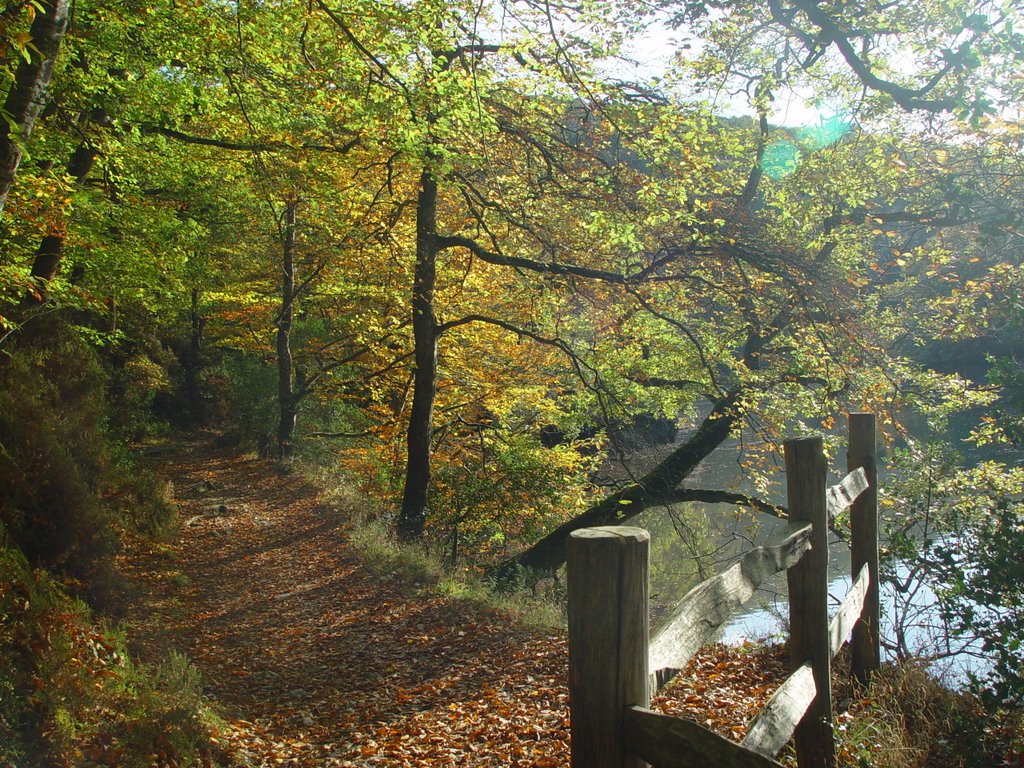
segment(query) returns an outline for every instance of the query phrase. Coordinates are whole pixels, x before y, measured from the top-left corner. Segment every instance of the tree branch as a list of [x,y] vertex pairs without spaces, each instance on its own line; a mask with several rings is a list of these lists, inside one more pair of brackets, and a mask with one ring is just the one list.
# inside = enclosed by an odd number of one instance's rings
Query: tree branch
[[665,494],[661,502],[666,505],[670,505],[688,502],[721,503],[743,506],[782,519],[788,519],[788,512],[784,506],[779,506],[758,498],[722,490],[687,488],[679,488]]
[[320,439],[355,439],[370,436],[373,434],[372,430],[363,430],[363,431],[351,433],[345,432],[311,432],[300,435],[299,439],[313,438]]
[[342,18],[340,12],[332,11],[323,0],[316,0],[316,4],[341,31],[344,36],[366,60],[376,66],[384,77],[396,84],[402,93],[413,119],[416,120],[417,112],[414,104],[414,100],[408,86],[400,78],[396,76],[386,64],[369,50],[356,36]]
[[[905,87],[876,75],[870,64],[859,55],[853,46],[850,33],[844,31],[819,5],[815,0],[794,0],[794,6],[805,15],[807,19],[821,30],[821,35],[814,39],[814,44],[825,46],[833,44],[858,78],[868,88],[888,95],[900,106],[907,111],[920,110],[935,112],[952,112],[958,105],[957,98],[945,98],[933,99],[925,98],[949,73],[957,69],[949,63],[932,76],[922,87],[915,89]],[[791,31],[795,31],[792,20],[782,23]],[[804,35],[805,46],[811,51],[813,46],[808,46]]]
[[465,248],[486,263],[517,268],[538,273],[565,276],[573,276],[617,284],[624,284],[634,281],[632,277],[619,273],[576,265],[556,262],[542,262],[521,257],[503,255],[488,250],[472,239],[460,236],[446,236],[438,238],[440,249],[460,247]]
[[161,135],[185,143],[213,147],[233,151],[260,152],[273,152],[291,150],[305,150],[341,154],[346,154],[360,144],[358,136],[339,146],[314,144],[289,145],[283,142],[263,143],[241,143],[225,139],[206,137],[189,134],[164,126],[143,124],[138,126],[143,135]]
[[622,524],[649,507],[665,503],[672,498],[679,484],[711,453],[726,440],[743,417],[742,398],[745,393],[744,388],[738,387],[715,402],[710,413],[687,441],[676,448],[656,466],[637,481],[606,497],[583,513],[571,519],[522,552],[501,564],[493,573],[497,583],[508,583],[518,570],[524,568],[552,572],[564,563],[566,542],[573,531],[593,526]]

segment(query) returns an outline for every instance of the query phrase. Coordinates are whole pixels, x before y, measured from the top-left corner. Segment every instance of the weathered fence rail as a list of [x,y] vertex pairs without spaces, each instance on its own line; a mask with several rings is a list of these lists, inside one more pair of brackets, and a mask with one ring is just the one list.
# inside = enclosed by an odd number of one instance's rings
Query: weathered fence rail
[[796,564],[810,548],[811,525],[807,523],[791,523],[767,543],[750,551],[728,569],[693,588],[671,612],[650,642],[649,662],[656,688],[660,688],[679,672],[699,648],[713,639],[718,631],[756,592],[765,579]]
[[[789,525],[765,545],[754,548],[724,572],[691,589],[649,641],[647,566],[649,536],[643,529],[627,527],[591,528],[571,534],[568,556],[569,665],[572,765],[576,768],[639,768],[647,764],[665,768],[705,765],[746,767],[777,765],[774,756],[793,737],[800,768],[828,768],[835,763],[831,700],[831,661],[852,632],[852,674],[863,682],[878,665],[877,519],[875,425],[873,414],[853,414],[850,418],[849,474],[837,486],[825,489],[826,468],[821,437],[790,440],[785,443]],[[786,570],[789,589],[792,673],[750,724],[744,740],[738,744],[692,722],[649,711],[650,695],[683,669],[689,660],[753,594],[767,577]],[[854,582],[833,618],[828,617],[827,533],[830,519],[851,505]]]

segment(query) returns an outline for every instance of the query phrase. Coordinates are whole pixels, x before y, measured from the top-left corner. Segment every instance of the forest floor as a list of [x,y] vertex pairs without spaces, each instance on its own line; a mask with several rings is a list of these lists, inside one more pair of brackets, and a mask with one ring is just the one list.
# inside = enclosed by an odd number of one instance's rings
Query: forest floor
[[[161,546],[134,541],[119,557],[119,568],[133,586],[126,610],[129,634],[141,655],[154,660],[173,650],[185,655],[201,671],[204,694],[224,720],[216,734],[216,753],[235,766],[565,766],[569,765],[567,667],[565,634],[522,626],[505,615],[367,570],[346,541],[347,517],[297,473],[281,472],[275,464],[199,438],[180,444],[154,460],[156,469],[172,482],[183,525],[177,540]],[[786,673],[778,650],[707,648],[655,702],[657,709],[690,718],[735,738]]]

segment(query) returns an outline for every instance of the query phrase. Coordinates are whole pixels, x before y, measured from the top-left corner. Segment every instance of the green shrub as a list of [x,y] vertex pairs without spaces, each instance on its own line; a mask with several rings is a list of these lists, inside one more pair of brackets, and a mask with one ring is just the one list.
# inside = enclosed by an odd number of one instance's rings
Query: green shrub
[[0,520],[31,562],[60,570],[88,584],[95,580],[116,543],[108,524],[108,513],[96,494],[110,465],[102,437],[104,421],[103,375],[92,349],[56,325],[44,343],[21,347],[0,368]]
[[148,354],[138,353],[121,360],[116,360],[112,367],[108,389],[108,397],[111,403],[111,426],[116,433],[127,439],[135,441],[161,434],[167,427],[154,418],[153,405],[158,395],[168,396],[171,390],[171,381],[166,367],[167,361],[157,362]]
[[231,429],[242,442],[258,448],[262,452],[270,447],[274,438],[277,418],[276,386],[276,370],[257,357],[240,353],[225,355],[218,366],[212,366],[205,371],[203,377],[204,387],[218,404],[216,411],[221,418],[231,425]]
[[106,506],[110,509],[116,522],[128,529],[158,541],[165,541],[177,531],[178,515],[170,484],[158,475],[139,466],[133,454],[119,444],[113,444],[109,449],[110,470],[100,479],[101,484],[100,493]]
[[443,545],[448,565],[454,568],[464,560],[474,566],[489,565],[502,560],[584,509],[588,500],[586,478],[595,463],[582,444],[565,444],[546,449],[535,436],[491,427],[479,430],[475,440],[454,441],[444,452],[438,451],[435,457],[431,493],[432,510],[428,525],[428,536]]
[[209,740],[209,730],[204,718],[199,675],[183,656],[173,653],[164,661],[156,665],[126,664],[99,702],[99,711],[104,715],[84,736],[83,751],[95,762],[132,768],[147,768],[153,764],[182,766],[200,764],[204,758]]
[[[958,643],[982,654],[984,660],[974,684],[993,708],[1024,706],[1024,570],[1019,557],[1024,544],[1024,503],[1019,496],[1024,485],[1024,468],[986,460],[968,468],[958,467],[948,447],[939,445],[899,453],[891,466],[884,502],[896,511],[890,517],[888,557],[884,563],[883,577],[900,584],[900,568],[906,568],[935,593],[945,637],[932,628],[927,634],[938,650]],[[916,605],[906,600],[901,606],[904,626],[913,628]],[[896,589],[897,597],[915,592]]]
[[117,446],[108,436],[105,376],[95,351],[59,321],[37,328],[35,334],[0,361],[0,522],[33,565],[49,568],[82,584],[85,596],[102,603],[117,586],[108,561],[118,545],[114,530],[120,525],[148,535],[162,535],[173,528],[176,514],[156,476],[139,469],[126,449]]

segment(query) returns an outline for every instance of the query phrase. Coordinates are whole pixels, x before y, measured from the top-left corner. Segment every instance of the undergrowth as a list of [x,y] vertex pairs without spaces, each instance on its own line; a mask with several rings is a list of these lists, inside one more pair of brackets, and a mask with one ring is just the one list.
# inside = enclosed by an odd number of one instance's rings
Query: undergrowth
[[394,535],[389,521],[385,516],[372,512],[370,503],[359,497],[343,479],[312,466],[303,465],[299,468],[314,484],[323,489],[326,506],[335,511],[337,524],[345,530],[349,542],[359,557],[363,567],[378,578],[396,578],[411,589],[432,592],[451,599],[471,603],[482,609],[500,611],[519,623],[545,629],[565,629],[565,615],[557,586],[550,579],[540,582],[524,577],[514,589],[495,589],[487,580],[484,571],[467,567],[451,568],[446,565],[441,546],[432,547],[429,542],[400,542]]
[[124,636],[94,614],[84,602],[71,596],[45,569],[33,568],[0,528],[0,766],[115,766],[122,767],[211,765],[210,736],[215,720],[203,703],[197,674],[182,656],[172,655],[155,665],[142,664],[129,657]]
[[859,689],[847,680],[836,680],[835,700],[848,702],[848,708],[835,717],[839,765],[863,768],[991,768],[995,766],[1024,766],[1024,747],[1021,728],[1024,723],[1021,712],[1010,710],[987,711],[979,697],[970,691],[949,687],[929,671],[926,664],[912,660],[899,664],[887,664],[873,674],[869,688]]
[[0,358],[0,519],[8,536],[34,566],[48,568],[94,605],[103,604],[120,589],[109,562],[118,545],[117,530],[123,528],[151,536],[167,535],[175,525],[175,511],[156,475],[139,470],[130,453],[111,436],[107,418],[109,406],[105,396],[106,375],[95,351],[57,324],[48,335],[20,347],[15,355]]

